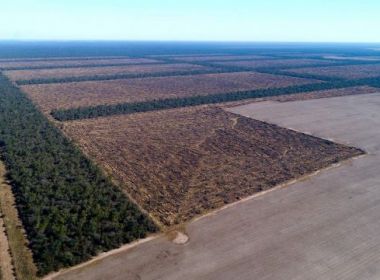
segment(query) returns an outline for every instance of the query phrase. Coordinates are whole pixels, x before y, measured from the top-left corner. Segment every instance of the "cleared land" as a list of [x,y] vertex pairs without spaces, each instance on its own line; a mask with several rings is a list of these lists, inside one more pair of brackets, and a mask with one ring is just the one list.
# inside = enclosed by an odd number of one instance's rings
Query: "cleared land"
[[[5,178],[5,169],[4,165],[0,160],[0,213],[3,217],[5,232],[6,233],[10,252],[12,259],[11,267],[7,266],[8,272],[3,271],[4,280],[13,279],[13,274],[9,275],[9,269],[11,269],[11,273],[15,273],[17,279],[36,279],[37,270],[33,262],[32,254],[27,246],[28,242],[16,208],[15,199],[12,192],[11,187],[7,182]],[[1,259],[1,266],[6,265],[7,259]],[[3,243],[1,247],[7,245]]]
[[361,154],[360,150],[347,147],[233,114],[214,107],[190,108],[96,119],[92,120],[69,122],[64,124],[64,131],[80,145],[85,152],[124,185],[126,191],[145,209],[165,225],[171,225],[187,221],[196,215],[272,187],[291,179],[296,178],[347,158]]
[[296,66],[300,66],[317,65],[315,64],[322,65],[332,65],[338,63],[335,61],[329,60],[307,59],[274,59],[270,60],[260,60],[240,61],[218,62],[213,63],[221,66],[223,66],[245,67],[254,69],[257,68],[264,68],[269,67],[267,68],[283,67],[290,66],[288,67]]
[[372,94],[282,103],[269,102],[252,104],[235,110],[238,112],[319,136],[360,147],[371,154],[342,164],[338,167],[322,171],[311,178],[234,205],[189,224],[186,231],[190,238],[187,246],[179,246],[172,243],[164,236],[92,263],[86,266],[59,275],[56,279],[96,280],[103,279],[120,279],[170,280],[181,279],[228,280],[233,279],[252,280],[252,275],[257,279],[276,280],[280,279],[349,280],[365,279],[376,280],[380,279],[380,223],[380,190],[379,186],[380,144],[380,109],[380,94]]
[[304,100],[324,98],[343,96],[353,95],[357,95],[373,93],[378,93],[380,89],[367,86],[363,86],[359,87],[353,87],[337,89],[326,90],[310,92],[310,93],[299,94],[283,95],[275,97],[272,100],[283,102],[295,101],[300,100]]
[[167,57],[174,60],[175,60],[191,62],[197,62],[218,61],[226,61],[241,60],[248,59],[246,60],[257,59],[264,59],[268,57],[256,55],[239,55],[241,56],[233,55],[214,55],[212,56],[179,56]]
[[306,74],[326,76],[349,79],[355,79],[375,77],[380,77],[380,64],[372,64],[370,65],[362,65],[340,66],[322,67],[312,68],[314,67],[288,70],[294,73],[302,74]]
[[301,85],[319,82],[315,80],[250,72],[240,72],[238,73],[206,74],[198,75],[165,77],[103,81],[34,85],[29,85],[21,87],[32,99],[35,103],[39,105],[43,112],[48,113],[54,109],[64,109],[100,105],[155,100],[159,99],[185,97],[199,95],[206,95],[267,88],[276,88],[294,85]]
[[290,94],[274,96],[252,99],[240,101],[229,102],[227,103],[219,105],[224,108],[228,108],[254,103],[252,102],[273,101],[286,102],[295,101],[315,99],[335,97],[343,96],[356,95],[366,94],[377,93],[379,92],[379,88],[372,87],[368,86],[356,86],[352,87],[340,88],[333,89],[312,91],[303,93]]
[[97,76],[119,74],[132,74],[151,73],[183,71],[203,70],[207,70],[211,68],[198,65],[178,63],[180,64],[165,64],[141,65],[98,67],[66,68],[45,69],[25,70],[4,71],[4,74],[14,81],[21,80],[56,78],[74,77]]
[[380,61],[380,57],[376,57],[358,56],[342,56],[328,55],[323,57],[327,59],[342,60],[349,60],[366,61]]
[[86,66],[108,64],[128,64],[151,63],[157,63],[158,61],[153,59],[141,58],[123,58],[119,59],[98,59],[94,60],[86,59],[79,59],[75,60],[71,59],[67,60],[49,60],[27,61],[0,61],[0,69],[8,69],[17,68],[15,69],[26,67],[24,68],[35,67],[59,67],[66,66],[64,67],[73,66]]
[[12,259],[10,253],[8,240],[6,234],[1,209],[0,212],[0,263],[0,280],[13,280],[15,279],[13,270]]

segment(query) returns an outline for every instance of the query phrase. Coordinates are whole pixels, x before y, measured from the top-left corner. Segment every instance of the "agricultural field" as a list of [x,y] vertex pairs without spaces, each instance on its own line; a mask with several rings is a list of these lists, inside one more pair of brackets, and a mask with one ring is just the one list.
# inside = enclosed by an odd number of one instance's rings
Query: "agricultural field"
[[271,98],[267,98],[266,100],[273,100],[281,102],[286,102],[304,100],[316,99],[334,97],[354,95],[358,95],[376,93],[380,92],[379,88],[377,88],[366,86],[360,86],[356,87],[353,87],[336,89],[316,91],[302,94],[283,95]]
[[93,159],[122,184],[126,192],[146,210],[162,223],[167,226],[185,222],[200,214],[301,176],[342,160],[363,153],[359,150],[347,147],[230,113],[218,108],[205,106],[128,115],[77,121],[64,123],[64,131],[71,138]]
[[289,70],[293,73],[304,74],[308,74],[324,76],[329,76],[338,78],[351,79],[356,79],[374,77],[380,77],[380,62],[379,64],[361,65],[337,66],[326,67],[308,68],[293,69]]
[[249,104],[256,102],[271,101],[285,102],[316,99],[335,97],[343,96],[356,95],[376,93],[380,92],[380,89],[378,88],[367,86],[354,86],[352,87],[336,88],[332,89],[311,91],[302,93],[288,94],[272,96],[250,99],[240,101],[228,102],[218,105],[222,108],[229,108],[242,105]]
[[168,59],[190,62],[199,62],[218,61],[224,61],[245,60],[266,59],[269,57],[257,55],[214,55],[212,56],[170,56],[166,58],[170,58]]
[[319,82],[315,80],[259,73],[251,72],[241,72],[237,73],[207,74],[197,75],[131,79],[108,81],[98,81],[71,83],[28,85],[21,87],[46,114],[55,109],[64,109],[89,106],[145,101],[161,99],[205,95],[210,95],[216,93],[225,93],[250,90],[270,88],[277,88],[295,85],[304,85]]
[[[0,55],[0,162],[4,162],[3,181],[9,187],[0,189],[0,200],[9,197],[6,205],[15,206],[1,208],[2,214],[19,218],[10,225],[15,229],[8,239],[11,256],[20,261],[24,257],[28,262],[10,262],[16,275],[43,276],[95,258],[106,255],[113,249],[124,250],[122,246],[140,246],[130,242],[141,239],[172,238],[173,231],[182,231],[193,240],[192,231],[186,232],[187,226],[209,213],[231,203],[244,204],[246,198],[294,181],[304,180],[315,172],[366,152],[349,144],[343,145],[237,114],[231,111],[231,106],[267,101],[284,106],[292,101],[302,101],[350,95],[367,96],[380,91],[380,69],[371,58],[376,56],[369,51],[339,50],[329,53],[327,48],[279,50],[229,46],[217,48],[213,45],[190,48],[188,44],[157,48],[154,44],[129,46],[121,45],[95,49],[64,50],[56,47],[44,49],[19,50],[19,56],[7,58],[18,51],[13,49]],[[336,79],[329,71],[339,71],[347,75],[347,79]],[[1,215],[0,228],[10,228],[8,221]],[[310,74],[304,69],[327,72]],[[340,56],[364,59],[342,60]],[[0,246],[1,257],[6,250]],[[217,216],[222,225],[223,216]],[[10,213],[3,209],[14,209]],[[25,57],[32,52],[35,56]]]
[[332,55],[328,55],[323,57],[326,59],[342,60],[346,60],[363,61],[380,61],[380,57],[372,57],[354,56],[342,56]]
[[239,61],[217,62],[212,62],[216,65],[223,66],[243,67],[255,69],[258,68],[268,68],[287,67],[315,65],[332,65],[338,62],[331,60],[309,59],[271,59],[269,60],[251,60],[243,61],[245,60]]
[[143,58],[132,58],[110,59],[106,58],[100,59],[81,59],[66,59],[40,60],[32,61],[34,60],[22,61],[0,61],[0,69],[5,70],[17,69],[40,68],[52,68],[67,67],[90,66],[106,65],[113,64],[111,65],[124,64],[129,64],[152,63],[157,63],[158,61],[153,59]]
[[90,67],[61,68],[47,69],[21,70],[4,71],[3,73],[9,77],[12,81],[23,80],[39,79],[58,78],[76,77],[97,76],[102,77],[100,76],[119,74],[133,74],[152,73],[169,72],[182,71],[180,72],[199,70],[210,70],[210,68],[198,65],[180,63],[176,64],[156,64],[121,66]]

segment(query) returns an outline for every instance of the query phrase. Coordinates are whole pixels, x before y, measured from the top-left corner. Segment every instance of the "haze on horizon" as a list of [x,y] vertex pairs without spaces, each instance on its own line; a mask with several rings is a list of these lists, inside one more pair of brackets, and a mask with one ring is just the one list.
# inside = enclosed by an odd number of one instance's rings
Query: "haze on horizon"
[[4,0],[0,12],[0,40],[132,40],[215,41],[249,41],[284,42],[380,42],[380,16],[380,2],[375,0],[356,1],[352,0],[321,1],[313,0],[308,1],[294,0],[271,0],[267,1],[247,0],[228,1],[224,0],[197,0],[189,1],[167,0],[144,0],[140,1],[126,0],[84,0],[80,1],[70,0]]

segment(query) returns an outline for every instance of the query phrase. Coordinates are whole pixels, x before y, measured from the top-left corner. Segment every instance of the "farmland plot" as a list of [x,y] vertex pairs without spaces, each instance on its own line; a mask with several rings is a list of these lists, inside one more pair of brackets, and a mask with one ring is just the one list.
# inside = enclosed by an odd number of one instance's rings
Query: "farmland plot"
[[218,108],[204,106],[163,111],[68,122],[63,123],[64,132],[76,141],[83,150],[110,174],[121,183],[127,193],[164,225],[172,225],[186,221],[204,212],[224,205],[314,171],[355,155],[362,154],[360,150],[343,146],[324,140],[230,113]]
[[86,59],[79,59],[75,60],[71,59],[65,60],[66,59],[60,60],[51,60],[23,61],[0,61],[0,69],[10,69],[33,68],[44,68],[44,67],[48,68],[57,67],[84,66],[104,65],[113,64],[128,64],[151,63],[157,63],[157,60],[152,59],[140,58],[131,58],[113,59],[109,59],[106,58],[102,59],[98,59],[94,60]]
[[326,76],[349,79],[355,79],[375,77],[380,77],[380,62],[379,64],[361,65],[339,66],[324,67],[312,68],[314,67],[288,70],[294,73],[307,74]]
[[319,81],[310,79],[306,79],[275,75],[250,72],[242,72],[238,73],[208,74],[197,75],[164,77],[107,81],[98,81],[54,84],[34,85],[21,86],[22,88],[46,114],[55,109],[64,109],[98,105],[145,101],[168,98],[185,97],[199,95],[206,95],[267,88],[273,88],[284,87],[294,85],[301,85],[314,83]]
[[257,68],[288,67],[299,66],[306,65],[304,66],[313,65],[332,65],[337,63],[337,62],[330,60],[307,59],[274,59],[270,60],[264,60],[236,61],[220,62],[216,62],[215,65],[226,66],[243,67],[255,69]]
[[197,62],[218,61],[223,61],[244,60],[261,59],[265,59],[268,57],[257,55],[213,55],[211,56],[185,56],[187,57],[182,56],[178,56],[168,57],[169,58],[175,60],[190,62]]
[[100,76],[118,74],[129,74],[152,73],[166,72],[202,70],[207,70],[211,68],[198,65],[179,63],[177,64],[157,64],[121,66],[90,67],[44,69],[24,70],[20,70],[4,71],[4,74],[8,76],[12,81],[23,80],[55,78],[75,77]]

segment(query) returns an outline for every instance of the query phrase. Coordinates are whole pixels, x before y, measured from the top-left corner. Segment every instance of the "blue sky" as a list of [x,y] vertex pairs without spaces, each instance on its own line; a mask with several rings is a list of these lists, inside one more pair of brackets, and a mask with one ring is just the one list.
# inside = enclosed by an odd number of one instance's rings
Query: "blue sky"
[[2,0],[0,12],[0,39],[99,40],[162,40],[219,41],[265,41],[318,42],[380,42],[380,0],[266,0],[228,0],[135,0]]

